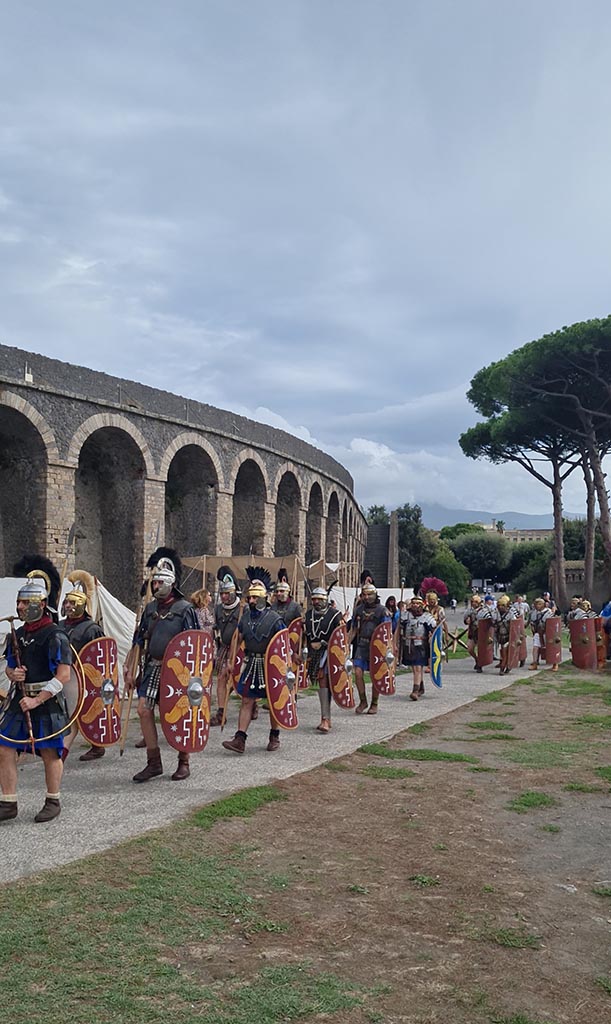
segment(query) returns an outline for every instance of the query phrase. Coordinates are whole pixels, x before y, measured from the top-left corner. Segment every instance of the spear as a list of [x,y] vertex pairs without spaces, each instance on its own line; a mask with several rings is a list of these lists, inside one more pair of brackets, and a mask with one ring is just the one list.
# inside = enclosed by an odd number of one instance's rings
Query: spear
[[[10,622],[11,638],[11,647],[16,663],[16,667],[19,669],[23,668],[21,660],[18,641],[14,624],[15,616],[9,616],[2,620]],[[24,714],[32,750],[32,754],[36,754],[31,716],[29,710],[25,710]],[[24,680],[19,680],[18,684],[23,698],[27,696]]]

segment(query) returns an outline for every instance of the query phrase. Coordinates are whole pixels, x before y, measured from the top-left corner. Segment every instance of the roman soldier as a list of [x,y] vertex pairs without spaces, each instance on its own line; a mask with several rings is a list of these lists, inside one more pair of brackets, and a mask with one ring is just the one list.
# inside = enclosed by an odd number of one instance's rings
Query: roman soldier
[[359,703],[354,712],[359,715],[366,713],[372,715],[377,714],[379,695],[373,686],[371,701],[368,709],[364,679],[364,672],[369,670],[369,661],[371,637],[376,627],[385,621],[390,621],[390,616],[386,608],[382,605],[375,586],[367,581],[362,587],[360,597],[355,607],[352,620],[352,638],[355,642],[355,652],[354,663],[356,688],[359,695]]
[[331,697],[327,667],[327,658],[328,644],[332,633],[342,620],[339,610],[331,608],[328,603],[328,593],[323,587],[314,589],[311,596],[312,606],[305,614],[304,628],[308,653],[307,662],[308,679],[319,686],[319,698],[321,710],[321,722],[317,728],[319,732],[328,733],[331,727]]
[[[138,686],[138,714],[147,751],[147,765],[132,778],[135,783],[143,783],[162,774],[163,770],[155,720],[155,706],[159,700],[159,687],[162,663],[167,645],[180,633],[187,630],[199,630],[199,623],[195,608],[180,592],[182,564],[177,553],[172,548],[160,547],[149,558],[146,566],[152,570],[150,582],[153,599],[146,605],[136,632],[135,644],[141,649],[142,673]],[[189,753],[179,751],[178,756],[178,765],[171,778],[176,781],[188,778],[190,774]],[[128,687],[134,686],[134,676],[128,667],[125,671],[125,682]]]
[[27,572],[27,582],[17,591],[17,616],[24,624],[9,636],[6,650],[7,666],[6,673],[12,688],[0,716],[0,822],[17,817],[17,754],[32,749],[43,761],[47,791],[44,805],[33,819],[38,823],[51,821],[60,814],[60,787],[63,771],[63,733],[68,723],[68,713],[62,691],[70,679],[71,651],[67,635],[54,619],[60,587],[59,573],[49,560],[35,557],[22,560],[14,568],[15,575],[23,575],[23,566],[38,563],[39,568]]
[[531,671],[538,668],[539,658],[545,660],[546,648],[546,622],[553,614],[552,609],[546,605],[545,599],[542,597],[534,599],[533,608],[530,615],[530,624],[533,635],[533,660],[529,667]]
[[487,619],[491,619],[491,611],[483,604],[480,594],[474,594],[471,599],[470,604],[470,609],[464,617],[464,622],[468,629],[467,636],[467,644],[468,650],[474,660],[474,670],[480,674],[483,670],[478,661],[477,651],[479,622]]
[[410,601],[409,608],[401,614],[402,655],[403,664],[411,667],[413,678],[413,687],[409,698],[416,702],[424,692],[423,671],[429,660],[429,638],[439,624],[421,597],[415,596]]
[[[70,644],[77,653],[88,643],[105,635],[103,630],[92,618],[87,609],[88,599],[84,574],[78,573],[79,578],[75,581],[76,572],[69,579],[74,584],[72,590],[67,593],[63,603],[63,610],[65,617],[60,623],[70,639]],[[105,747],[91,744],[88,750],[81,755],[79,760],[85,762],[97,760],[105,755]],[[74,740],[78,734],[78,727],[75,721],[64,741],[63,760],[67,758]]]
[[220,601],[215,608],[215,638],[216,642],[215,665],[217,676],[217,710],[211,718],[210,726],[221,726],[224,722],[226,703],[228,696],[228,684],[231,667],[230,654],[241,613],[240,598],[236,579],[229,566],[221,566],[217,574],[220,584],[219,591]]
[[[224,741],[222,745],[227,750],[240,754],[245,752],[248,729],[252,718],[256,700],[266,696],[264,669],[264,656],[271,639],[285,627],[282,619],[269,604],[269,592],[271,588],[271,577],[264,568],[248,566],[246,571],[251,583],[247,591],[247,605],[237,626],[246,647],[242,671],[236,689],[241,698],[237,732],[232,740]],[[267,751],[275,751],[280,747],[279,733],[270,710],[270,730]]]
[[286,577],[286,570],[280,569],[278,573],[278,580],[275,590],[275,599],[272,606],[282,619],[285,626],[289,626],[295,619],[301,617],[303,614],[302,606],[292,598],[288,581]]
[[569,609],[565,616],[565,626],[571,621],[583,617],[582,615],[578,614],[580,611],[581,598],[577,594],[571,598],[570,602]]
[[575,614],[574,618],[578,620],[581,619],[597,618],[597,612],[593,609],[590,601],[586,599],[581,599]]
[[518,617],[512,609],[510,599],[508,595],[502,595],[497,602],[497,606],[492,615],[496,639],[500,656],[499,674],[501,675],[509,673],[510,636],[510,625],[511,621]]

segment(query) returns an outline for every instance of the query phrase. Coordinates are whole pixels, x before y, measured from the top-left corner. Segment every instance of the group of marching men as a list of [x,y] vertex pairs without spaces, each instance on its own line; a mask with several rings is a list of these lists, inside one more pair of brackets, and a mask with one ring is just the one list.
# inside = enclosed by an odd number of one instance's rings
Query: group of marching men
[[[17,592],[16,611],[4,653],[9,690],[0,703],[0,822],[17,818],[17,763],[19,754],[32,752],[43,761],[47,793],[35,822],[49,822],[61,814],[60,791],[64,762],[79,731],[91,744],[80,760],[97,760],[111,744],[123,743],[134,697],[143,737],[135,746],[146,747],[146,765],[132,778],[140,784],[163,774],[155,710],[167,741],[179,754],[172,780],[188,779],[190,754],[204,749],[211,726],[224,726],[228,699],[233,688],[240,697],[237,733],[221,745],[230,752],[244,754],[250,722],[258,716],[258,700],[267,698],[270,721],[267,751],[280,747],[280,730],[297,727],[296,691],[316,682],[322,711],[318,732],[328,733],[331,727],[331,701],[358,714],[376,714],[379,694],[395,693],[392,616],[382,604],[368,572],[347,629],[343,614],[329,603],[327,589],[315,588],[306,614],[292,597],[286,575],[278,580],[272,602],[272,580],[265,568],[247,567],[248,583],[242,596],[230,568],[219,569],[219,600],[214,610],[214,635],[202,629],[195,605],[181,593],[182,562],[174,549],[158,548],[148,561],[149,577],[142,589],[147,596],[123,670],[124,688],[120,694],[117,645],[89,615],[87,590],[77,581],[64,598],[61,621],[57,612],[62,585],[56,566],[41,556],[26,556],[12,568],[15,576],[27,578]],[[76,676],[79,687],[78,708],[69,710],[64,689]],[[212,714],[210,703],[214,669],[216,673],[218,706]],[[373,696],[367,703],[364,672],[371,674]],[[360,701],[355,703],[352,678]]]

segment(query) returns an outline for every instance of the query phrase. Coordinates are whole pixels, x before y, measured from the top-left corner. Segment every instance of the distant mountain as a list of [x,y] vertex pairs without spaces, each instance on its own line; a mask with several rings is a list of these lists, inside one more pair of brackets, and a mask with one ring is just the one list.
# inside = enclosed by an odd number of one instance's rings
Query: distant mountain
[[[484,511],[461,509],[450,509],[437,504],[424,502],[419,504],[422,510],[422,521],[425,526],[433,530],[439,530],[445,526],[451,526],[458,522],[473,523],[490,523],[501,520],[505,525],[505,529],[551,529],[553,525],[553,514],[532,514],[510,511],[497,512],[493,513]],[[575,519],[583,517],[575,513],[565,512],[565,519]]]

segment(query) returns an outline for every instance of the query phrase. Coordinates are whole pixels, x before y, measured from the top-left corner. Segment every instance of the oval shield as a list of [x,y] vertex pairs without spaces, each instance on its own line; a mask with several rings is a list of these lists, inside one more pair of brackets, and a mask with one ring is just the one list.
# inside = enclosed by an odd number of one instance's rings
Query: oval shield
[[591,671],[595,671],[597,667],[596,630],[594,619],[574,619],[569,622],[570,638],[572,662],[577,668]]
[[176,750],[188,753],[202,752],[207,742],[210,728],[210,692],[213,667],[213,652],[212,639],[208,633],[200,630],[189,630],[179,634],[171,640],[166,649],[161,669],[159,692],[159,709],[161,726],[167,742]]
[[478,629],[477,650],[477,665],[482,668],[492,664],[494,657],[494,638],[491,619],[483,619],[477,622]]
[[306,673],[306,664],[301,655],[303,644],[304,622],[302,618],[298,617],[293,620],[288,626],[289,638],[292,654],[292,670],[296,677],[296,690],[307,688],[308,684]]
[[[230,667],[228,684],[235,690],[240,678],[245,654],[245,644],[243,639],[240,639],[235,648],[232,660],[230,660]],[[236,630],[236,636],[239,638],[239,635]]]
[[509,628],[509,651],[507,667],[510,669],[515,669],[523,659],[522,651],[526,644],[525,635],[524,621],[521,616],[511,620]]
[[562,659],[562,619],[558,616],[554,616],[547,619],[545,623],[545,660],[547,664],[559,664]]
[[298,724],[296,706],[294,694],[287,683],[287,673],[291,664],[291,648],[288,629],[284,628],[274,635],[267,646],[264,659],[264,671],[267,695],[270,713],[278,728],[290,730],[295,729]]
[[444,651],[444,634],[443,625],[441,622],[435,629],[430,638],[430,669],[431,681],[437,688],[442,688],[442,667]]
[[338,706],[345,709],[351,709],[355,707],[355,702],[352,681],[352,672],[350,656],[350,648],[345,627],[342,623],[334,629],[329,639],[327,654],[328,676],[331,695]]
[[81,650],[79,655],[83,668],[85,683],[85,699],[77,720],[79,730],[86,740],[92,744],[103,747],[110,746],[119,741],[121,736],[121,728],[118,669],[118,650],[116,641],[112,638],[104,636],[89,642]]
[[374,630],[371,639],[369,657],[369,668],[372,684],[377,692],[382,695],[393,695],[396,689],[395,684],[396,662],[393,647],[392,625],[390,621],[380,623]]

